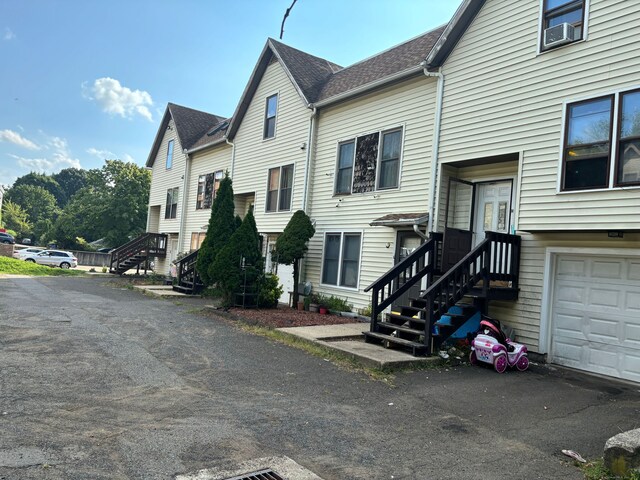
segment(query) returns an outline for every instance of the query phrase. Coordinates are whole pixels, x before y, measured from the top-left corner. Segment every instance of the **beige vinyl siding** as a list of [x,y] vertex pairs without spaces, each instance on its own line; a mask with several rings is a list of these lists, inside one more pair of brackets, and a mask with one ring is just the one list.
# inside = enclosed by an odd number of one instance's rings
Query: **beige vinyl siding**
[[514,302],[490,302],[489,314],[509,325],[516,329],[516,340],[526,344],[530,350],[536,352],[540,351],[539,339],[540,335],[540,319],[543,306],[542,300],[546,251],[548,247],[588,248],[599,249],[628,249],[635,252],[640,244],[640,233],[625,233],[624,238],[608,238],[606,232],[560,233],[546,233],[534,234],[522,232],[517,233],[522,236],[521,261],[519,283],[520,291],[518,300]]
[[[307,150],[301,148],[302,143],[307,143],[311,110],[305,107],[300,96],[278,61],[269,65],[254,95],[233,141],[236,149],[233,176],[234,194],[247,194],[255,192],[255,203],[254,212],[259,232],[281,232],[294,212],[302,207],[302,200]],[[265,213],[265,202],[269,169],[294,164],[293,188],[290,211]],[[275,138],[263,139],[266,98],[278,93]]]
[[[375,219],[391,213],[416,213],[428,211],[428,191],[432,144],[436,83],[434,78],[418,77],[359,98],[320,111],[318,117],[317,138],[310,196],[310,216],[316,223],[316,234],[310,241],[303,279],[311,282],[314,290],[345,298],[357,308],[363,308],[371,302],[370,293],[364,293],[364,289],[393,266],[397,229],[368,225]],[[365,134],[387,130],[396,127],[403,127],[399,188],[357,194],[333,196],[339,143]],[[352,289],[320,284],[325,233],[362,232],[362,239],[358,289]]]
[[637,206],[640,202],[640,188],[613,189],[602,191],[558,193],[558,176],[560,172],[563,131],[563,116],[566,102],[591,98],[640,86],[640,48],[635,27],[640,23],[640,12],[634,2],[603,0],[590,0],[588,39],[538,55],[540,3],[536,1],[504,0],[488,0],[444,65],[446,81],[440,150],[440,161],[452,162],[506,153],[523,151],[523,167],[521,201],[518,224],[521,229],[533,231],[550,230],[564,231],[569,230],[640,229],[640,217]]
[[226,144],[222,144],[194,153],[190,159],[189,176],[189,181],[186,202],[186,213],[184,223],[184,233],[181,239],[180,252],[189,252],[191,245],[191,237],[192,233],[206,232],[211,213],[211,209],[196,209],[197,193],[199,176],[213,173],[220,170],[224,172],[230,169],[232,148]]
[[[179,232],[183,195],[183,177],[185,173],[186,157],[180,144],[173,120],[168,123],[170,128],[166,130],[163,137],[151,170],[152,175],[151,182],[149,202],[149,206],[160,206],[160,215],[157,224],[158,233]],[[177,214],[175,219],[165,219],[165,210],[167,189],[179,187]],[[166,169],[167,148],[170,140],[174,140],[172,168]],[[151,224],[156,224],[155,220]]]

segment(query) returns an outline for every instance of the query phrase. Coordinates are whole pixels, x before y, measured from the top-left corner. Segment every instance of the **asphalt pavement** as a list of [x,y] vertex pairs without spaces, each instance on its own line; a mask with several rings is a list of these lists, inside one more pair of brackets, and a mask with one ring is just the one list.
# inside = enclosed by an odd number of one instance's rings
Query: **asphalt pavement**
[[106,277],[75,278],[0,278],[0,479],[168,479],[204,468],[232,468],[257,458],[286,456],[326,480],[377,479],[580,479],[583,475],[560,450],[571,449],[590,459],[599,456],[608,437],[640,426],[640,386],[540,366],[526,372],[510,371],[501,375],[488,368],[456,367],[397,374],[392,386],[296,349],[241,330],[230,319],[199,315],[195,310],[204,302],[190,299],[161,299],[116,286]]

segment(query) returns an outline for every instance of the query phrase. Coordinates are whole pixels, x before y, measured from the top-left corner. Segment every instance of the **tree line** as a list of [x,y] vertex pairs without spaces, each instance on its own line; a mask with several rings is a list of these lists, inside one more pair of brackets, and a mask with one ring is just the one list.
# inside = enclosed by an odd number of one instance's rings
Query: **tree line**
[[45,245],[55,242],[60,248],[77,249],[90,249],[89,243],[100,240],[105,247],[115,247],[127,242],[131,238],[145,231],[151,176],[149,171],[132,163],[119,160],[106,160],[101,168],[87,170],[83,169],[68,168],[52,175],[33,172],[18,178],[6,192],[3,200],[1,222],[3,227],[14,233],[18,241],[28,237],[34,244]]

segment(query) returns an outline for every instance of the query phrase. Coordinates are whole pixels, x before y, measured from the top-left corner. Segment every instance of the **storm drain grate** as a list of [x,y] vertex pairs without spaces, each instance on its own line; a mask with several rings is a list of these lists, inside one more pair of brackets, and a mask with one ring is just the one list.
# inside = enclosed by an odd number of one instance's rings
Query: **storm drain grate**
[[266,469],[254,472],[245,474],[231,478],[225,480],[287,480],[282,477],[276,472],[270,469]]

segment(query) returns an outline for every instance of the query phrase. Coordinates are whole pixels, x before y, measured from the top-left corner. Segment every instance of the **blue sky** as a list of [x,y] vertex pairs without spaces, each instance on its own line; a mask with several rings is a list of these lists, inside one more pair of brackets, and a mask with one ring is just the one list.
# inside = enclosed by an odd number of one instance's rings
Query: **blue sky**
[[[0,184],[8,185],[31,170],[52,173],[71,166],[86,168],[100,167],[105,158],[118,158],[144,165],[167,101],[223,116],[232,114],[267,38],[278,38],[283,15],[292,0],[109,0],[1,0],[0,5],[0,61],[3,73],[0,77]],[[354,63],[447,22],[460,3],[455,0],[298,0],[285,24],[283,43],[345,66]]]

